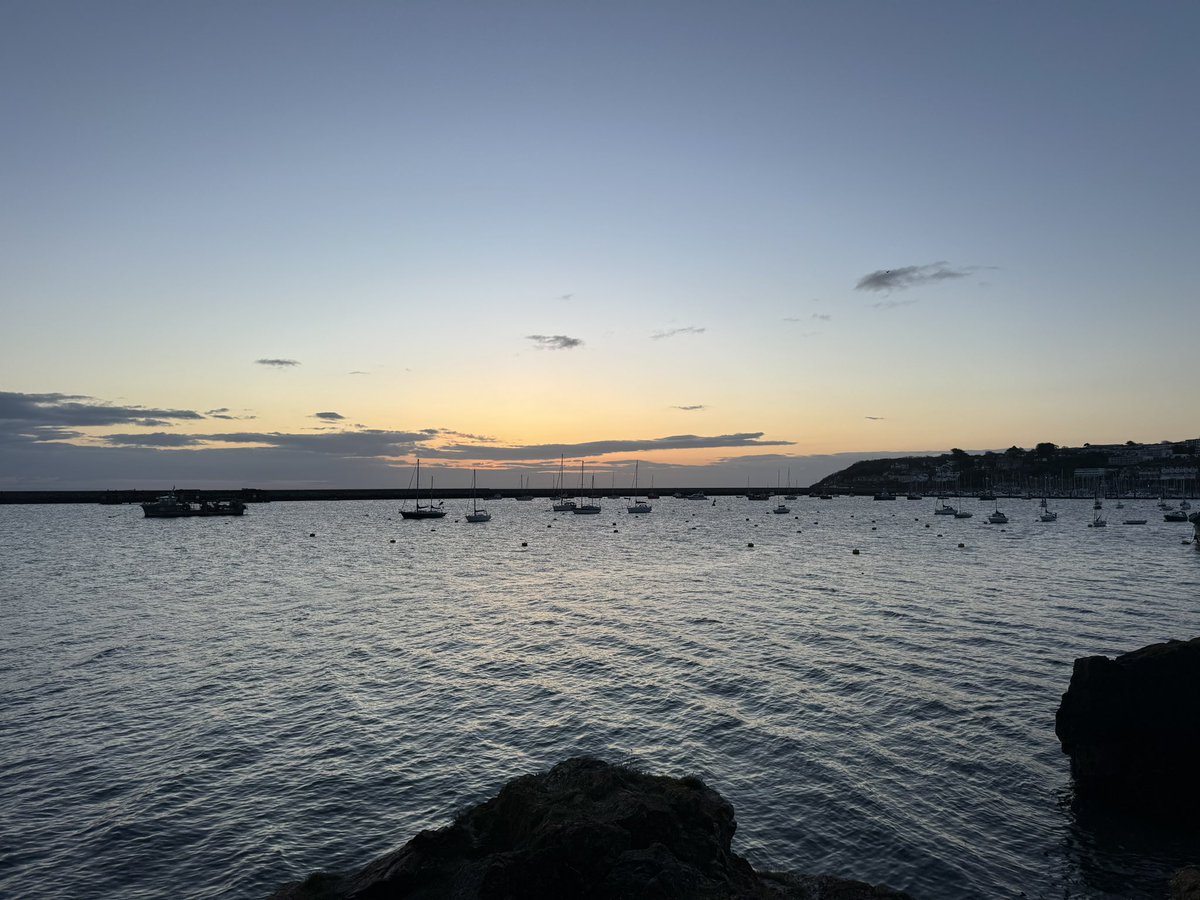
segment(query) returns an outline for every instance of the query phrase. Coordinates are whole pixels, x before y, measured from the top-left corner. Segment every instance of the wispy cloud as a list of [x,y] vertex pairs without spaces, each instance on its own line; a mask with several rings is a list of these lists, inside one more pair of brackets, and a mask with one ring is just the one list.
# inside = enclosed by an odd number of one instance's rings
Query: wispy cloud
[[347,373],[350,375],[359,375],[363,376],[372,374],[370,372],[359,370],[354,370]]
[[580,339],[562,335],[545,335],[535,334],[525,337],[541,349],[560,350],[572,349],[581,346],[584,342]]
[[123,446],[157,448],[178,448],[199,446],[202,442],[202,438],[192,435],[173,433],[158,432],[143,434],[120,434],[108,435],[103,438],[104,443],[113,446]]
[[311,417],[330,421],[338,421],[346,419],[343,415],[333,411],[322,411],[311,414]]
[[204,415],[211,418],[226,420],[251,420],[257,417],[253,415],[236,415],[228,408],[219,408],[206,411]]
[[681,335],[696,334],[701,334],[706,331],[706,327],[687,326],[672,329],[655,331],[649,336],[654,340],[661,340]]
[[255,361],[255,364],[272,367],[295,367],[301,364],[299,361],[291,359],[275,358],[260,358]]
[[907,289],[925,284],[966,277],[973,267],[965,269],[953,269],[944,261],[923,265],[902,267],[897,269],[877,270],[860,278],[856,285],[857,290],[884,292]]
[[869,415],[864,417],[865,419],[875,421],[882,421],[886,418],[882,416],[871,416]]
[[471,444],[453,444],[440,448],[430,448],[422,450],[423,455],[434,457],[498,461],[519,460],[553,460],[563,456],[577,458],[591,458],[618,453],[734,447],[790,446],[795,442],[779,440],[762,440],[763,432],[710,436],[678,435],[649,439],[619,439],[567,444],[546,444],[515,446],[482,446]]
[[910,305],[915,305],[918,301],[915,299],[906,299],[904,300],[894,300],[878,301],[871,304],[872,308],[883,310],[887,310]]
[[573,293],[567,293],[562,295],[557,298],[564,301],[570,300],[576,295]]
[[811,315],[811,319],[822,321],[829,321],[833,318],[831,314],[826,314],[814,313]]
[[422,429],[422,433],[432,436],[444,436],[482,443],[492,443],[496,441],[496,438],[487,436],[472,434],[444,428],[429,428]]
[[695,405],[680,405],[672,406],[671,408],[683,411],[698,411],[707,409],[708,407],[702,404],[697,404]]

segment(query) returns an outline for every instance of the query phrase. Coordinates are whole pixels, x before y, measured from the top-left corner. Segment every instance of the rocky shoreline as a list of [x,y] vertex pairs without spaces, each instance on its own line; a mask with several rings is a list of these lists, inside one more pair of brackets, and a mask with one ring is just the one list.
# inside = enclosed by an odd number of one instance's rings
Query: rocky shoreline
[[732,805],[698,778],[654,776],[583,756],[564,761],[545,773],[514,778],[494,797],[466,811],[446,828],[421,832],[402,847],[347,875],[319,872],[277,890],[271,900],[380,900],[393,897],[498,900],[502,898],[614,898],[770,898],[794,900],[904,900],[910,896],[886,887],[822,875],[759,872],[730,849],[736,823]]

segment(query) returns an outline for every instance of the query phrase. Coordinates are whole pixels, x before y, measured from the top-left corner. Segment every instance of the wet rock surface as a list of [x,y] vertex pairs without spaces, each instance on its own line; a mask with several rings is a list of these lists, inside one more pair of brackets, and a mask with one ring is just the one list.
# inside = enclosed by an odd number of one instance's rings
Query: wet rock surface
[[586,757],[562,762],[549,772],[513,779],[493,798],[470,809],[447,828],[421,832],[401,848],[383,856],[351,875],[320,873],[276,891],[272,900],[376,900],[380,898],[795,898],[799,900],[898,900],[909,896],[885,887],[831,877],[757,872],[730,848],[736,824],[732,805],[698,779],[653,776]]
[[1196,805],[1200,800],[1200,667],[1200,638],[1150,645],[1112,659],[1102,656],[1077,658],[1068,689],[1056,715],[1056,731],[1064,753],[1069,754],[1078,800],[1156,817],[1196,822]]

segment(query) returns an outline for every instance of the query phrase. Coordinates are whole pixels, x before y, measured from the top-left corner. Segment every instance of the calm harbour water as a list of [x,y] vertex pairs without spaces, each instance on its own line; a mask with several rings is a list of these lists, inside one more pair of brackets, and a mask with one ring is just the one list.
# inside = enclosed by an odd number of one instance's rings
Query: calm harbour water
[[771,514],[773,504],[726,498],[710,504],[663,498],[649,517],[629,517],[610,501],[597,517],[551,514],[547,502],[493,502],[490,524],[402,522],[393,501],[254,505],[243,519],[144,520],[137,506],[0,506],[0,896],[29,898],[258,897],[317,868],[354,868],[495,792],[508,779],[584,752],[665,774],[698,774],[735,804],[739,825],[734,847],[760,868],[826,872],[886,883],[921,897],[1162,897],[1168,872],[1200,854],[1178,836],[1134,832],[1121,822],[1079,822],[1072,811],[1068,763],[1053,734],[1054,714],[1076,656],[1127,652],[1150,642],[1200,635],[1200,552],[1186,544],[1192,526],[1164,523],[1153,501],[1129,501],[1105,529],[1089,529],[1091,501],[1059,501],[1060,522],[1040,524],[1035,501],[1003,501],[1009,525],[987,525],[988,504],[966,499],[975,519],[934,517],[934,501],[796,500],[788,516]]

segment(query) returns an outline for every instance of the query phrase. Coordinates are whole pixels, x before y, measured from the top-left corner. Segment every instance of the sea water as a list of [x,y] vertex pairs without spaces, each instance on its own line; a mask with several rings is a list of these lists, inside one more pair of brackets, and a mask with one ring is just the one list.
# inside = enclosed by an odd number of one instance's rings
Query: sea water
[[[147,521],[134,506],[0,506],[0,895],[25,898],[258,897],[315,869],[351,870],[492,794],[508,779],[583,753],[671,775],[697,774],[734,804],[739,822],[733,848],[761,868],[839,874],[908,890],[917,897],[1161,897],[1166,875],[1196,852],[1180,835],[1145,833],[1122,821],[1081,821],[1073,810],[1069,766],[1054,735],[1054,714],[1077,656],[1124,653],[1152,642],[1200,635],[1200,560],[1187,525],[1164,523],[1152,501],[1129,501],[1106,529],[1091,529],[1091,501],[1062,501],[1056,523],[1040,523],[1034,501],[1002,501],[1009,525],[986,524],[992,505],[964,499],[974,519],[933,516],[933,501],[801,498],[779,516],[768,503],[723,497],[716,502],[663,499],[641,518],[609,500],[598,517],[551,513],[548,501],[492,503],[491,523],[465,524],[466,503],[437,522],[402,521],[394,501],[252,505],[245,517]],[[1146,526],[1121,526],[1120,517],[1147,518]]]

